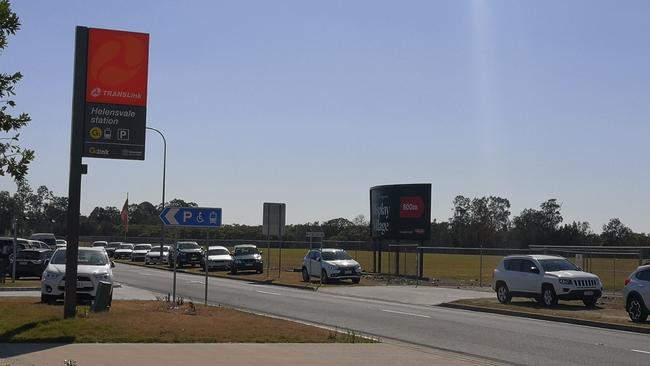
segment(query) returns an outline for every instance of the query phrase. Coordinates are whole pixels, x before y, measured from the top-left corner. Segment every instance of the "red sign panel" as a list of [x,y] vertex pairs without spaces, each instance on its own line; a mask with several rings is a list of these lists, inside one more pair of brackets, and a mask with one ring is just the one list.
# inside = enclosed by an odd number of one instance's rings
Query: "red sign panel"
[[89,32],[86,101],[93,103],[113,104],[139,106],[146,106],[147,96],[148,60],[149,34],[90,28]]
[[424,200],[419,196],[401,196],[400,199],[400,218],[421,218],[425,208]]

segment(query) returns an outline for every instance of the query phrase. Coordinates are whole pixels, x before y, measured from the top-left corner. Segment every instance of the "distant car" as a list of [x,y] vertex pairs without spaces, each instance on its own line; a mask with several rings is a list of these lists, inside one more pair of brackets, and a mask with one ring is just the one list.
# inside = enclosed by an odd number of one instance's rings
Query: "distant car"
[[[0,237],[0,255],[8,259],[7,264],[5,271],[8,275],[12,273],[11,269],[14,258],[13,245],[14,245],[13,238],[9,237]],[[16,252],[27,249],[31,249],[31,246],[27,240],[23,239],[17,239],[16,244]]]
[[38,248],[34,249],[26,249],[19,251],[16,260],[16,279],[23,277],[36,277],[40,278],[47,265],[47,263],[54,251],[48,248]]
[[170,247],[169,258],[169,266],[173,267],[175,262],[177,267],[182,267],[187,264],[194,265],[200,265],[202,260],[203,251],[199,245],[195,242],[184,241],[182,242],[177,242],[174,246]]
[[323,249],[311,250],[303,259],[302,273],[303,281],[308,282],[313,277],[321,278],[321,282],[325,283],[335,279],[349,279],[356,284],[360,282],[362,271],[361,265],[342,249],[325,248]]
[[97,247],[106,248],[108,246],[108,242],[106,241],[94,241],[91,245],[91,247]]
[[[100,248],[85,248],[81,247],[78,252],[77,283],[77,297],[84,300],[94,300],[96,295],[99,281],[113,283],[113,276],[112,269],[114,265],[109,259],[105,251]],[[48,265],[43,273],[41,281],[41,301],[47,303],[53,303],[59,299],[63,299],[65,290],[66,248],[60,248],[55,251],[50,260]]]
[[51,250],[50,246],[45,243],[41,241],[35,240],[29,240],[30,247],[34,249],[49,249]]
[[67,246],[67,241],[63,239],[56,239],[56,247],[63,247]]
[[496,291],[498,301],[502,303],[509,303],[512,297],[523,297],[534,298],[540,303],[548,307],[557,305],[558,300],[582,300],[586,306],[594,306],[602,294],[602,283],[597,275],[585,272],[563,257],[543,255],[514,255],[503,258],[494,271],[492,288]]
[[57,246],[57,241],[56,236],[52,233],[35,233],[30,236],[29,240],[38,240],[46,243],[51,249],[55,249]]
[[152,248],[152,244],[137,244],[133,249],[131,256],[131,260],[134,261],[144,261],[147,254]]
[[124,243],[120,242],[109,242],[105,248],[106,251],[109,256],[109,258],[113,258],[115,255],[115,251]]
[[135,244],[122,243],[115,251],[114,257],[117,259],[130,259],[133,251],[134,245]]
[[[207,264],[208,270],[216,269],[217,270],[230,270],[233,262],[233,258],[227,248],[222,246],[209,246],[207,254],[208,260]],[[204,259],[202,265],[202,267],[205,267]]]
[[146,254],[144,260],[146,264],[159,264],[168,263],[169,254],[170,246],[166,245],[163,246],[162,259],[160,255],[160,245],[152,247],[150,251]]
[[625,286],[623,291],[623,295],[627,312],[631,320],[638,323],[646,321],[650,312],[650,265],[645,265],[637,268],[629,277],[625,279]]
[[230,273],[235,274],[239,271],[249,270],[253,270],[259,273],[263,273],[263,268],[264,266],[262,257],[256,246],[251,244],[235,245],[234,247],[233,258],[233,262]]

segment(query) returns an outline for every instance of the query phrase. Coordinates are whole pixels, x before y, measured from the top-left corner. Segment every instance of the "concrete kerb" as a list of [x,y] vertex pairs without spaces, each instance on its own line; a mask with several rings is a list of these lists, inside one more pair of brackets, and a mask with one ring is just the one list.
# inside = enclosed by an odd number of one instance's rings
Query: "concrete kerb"
[[40,287],[0,287],[0,292],[7,291],[40,291]]
[[496,309],[478,306],[452,303],[444,303],[436,306],[444,308],[473,311],[503,315],[513,316],[533,319],[558,322],[572,324],[615,330],[623,331],[646,334],[650,334],[650,328],[640,327],[618,324],[579,319],[556,316],[538,314],[516,311],[512,310]]
[[[251,282],[259,284],[278,286],[298,289],[312,291],[317,291],[318,287],[310,287],[306,285],[304,286],[295,285],[278,283],[271,283],[270,281],[245,278],[241,278],[230,276],[218,276],[210,274],[208,275],[212,278],[231,279],[233,280]],[[140,267],[148,268],[173,272],[173,269],[169,268],[151,267],[142,264],[134,263],[123,261],[118,261],[117,263]],[[193,272],[182,269],[176,269],[177,273],[181,273],[205,277],[205,273],[201,273]]]

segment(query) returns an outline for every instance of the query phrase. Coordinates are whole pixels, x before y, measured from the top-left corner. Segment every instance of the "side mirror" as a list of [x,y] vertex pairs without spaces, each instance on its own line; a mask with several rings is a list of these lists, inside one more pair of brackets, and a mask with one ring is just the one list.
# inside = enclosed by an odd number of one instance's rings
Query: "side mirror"
[[578,266],[577,269],[577,271],[584,271],[583,268],[582,268]]
[[49,258],[44,260],[44,265],[47,266],[49,264],[50,260]]
[[111,268],[115,268],[116,266],[114,261],[109,262],[111,263]]
[[262,255],[263,253],[263,251],[259,251],[259,254]]
[[531,273],[539,274],[540,272],[538,268],[536,267],[531,267],[530,270]]
[[317,261],[320,262],[321,262],[321,257],[318,257]]

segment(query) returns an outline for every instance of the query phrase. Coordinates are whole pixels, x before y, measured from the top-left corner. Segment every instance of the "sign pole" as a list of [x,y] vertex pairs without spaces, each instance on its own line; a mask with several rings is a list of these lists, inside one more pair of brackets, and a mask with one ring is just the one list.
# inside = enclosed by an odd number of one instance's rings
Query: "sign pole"
[[205,288],[204,301],[204,305],[207,306],[208,290],[208,272],[209,268],[208,264],[209,238],[209,231],[206,231],[206,240],[205,261]]
[[76,295],[79,228],[82,160],[82,152],[85,110],[86,78],[88,46],[88,28],[77,25],[75,39],[75,53],[72,110],[70,156],[67,226],[66,269],[64,304],[64,319],[74,318],[76,314]]
[[174,242],[174,248],[173,269],[173,287],[172,291],[173,297],[173,301],[175,304],[176,300],[176,287],[177,267],[178,247],[178,242]]

